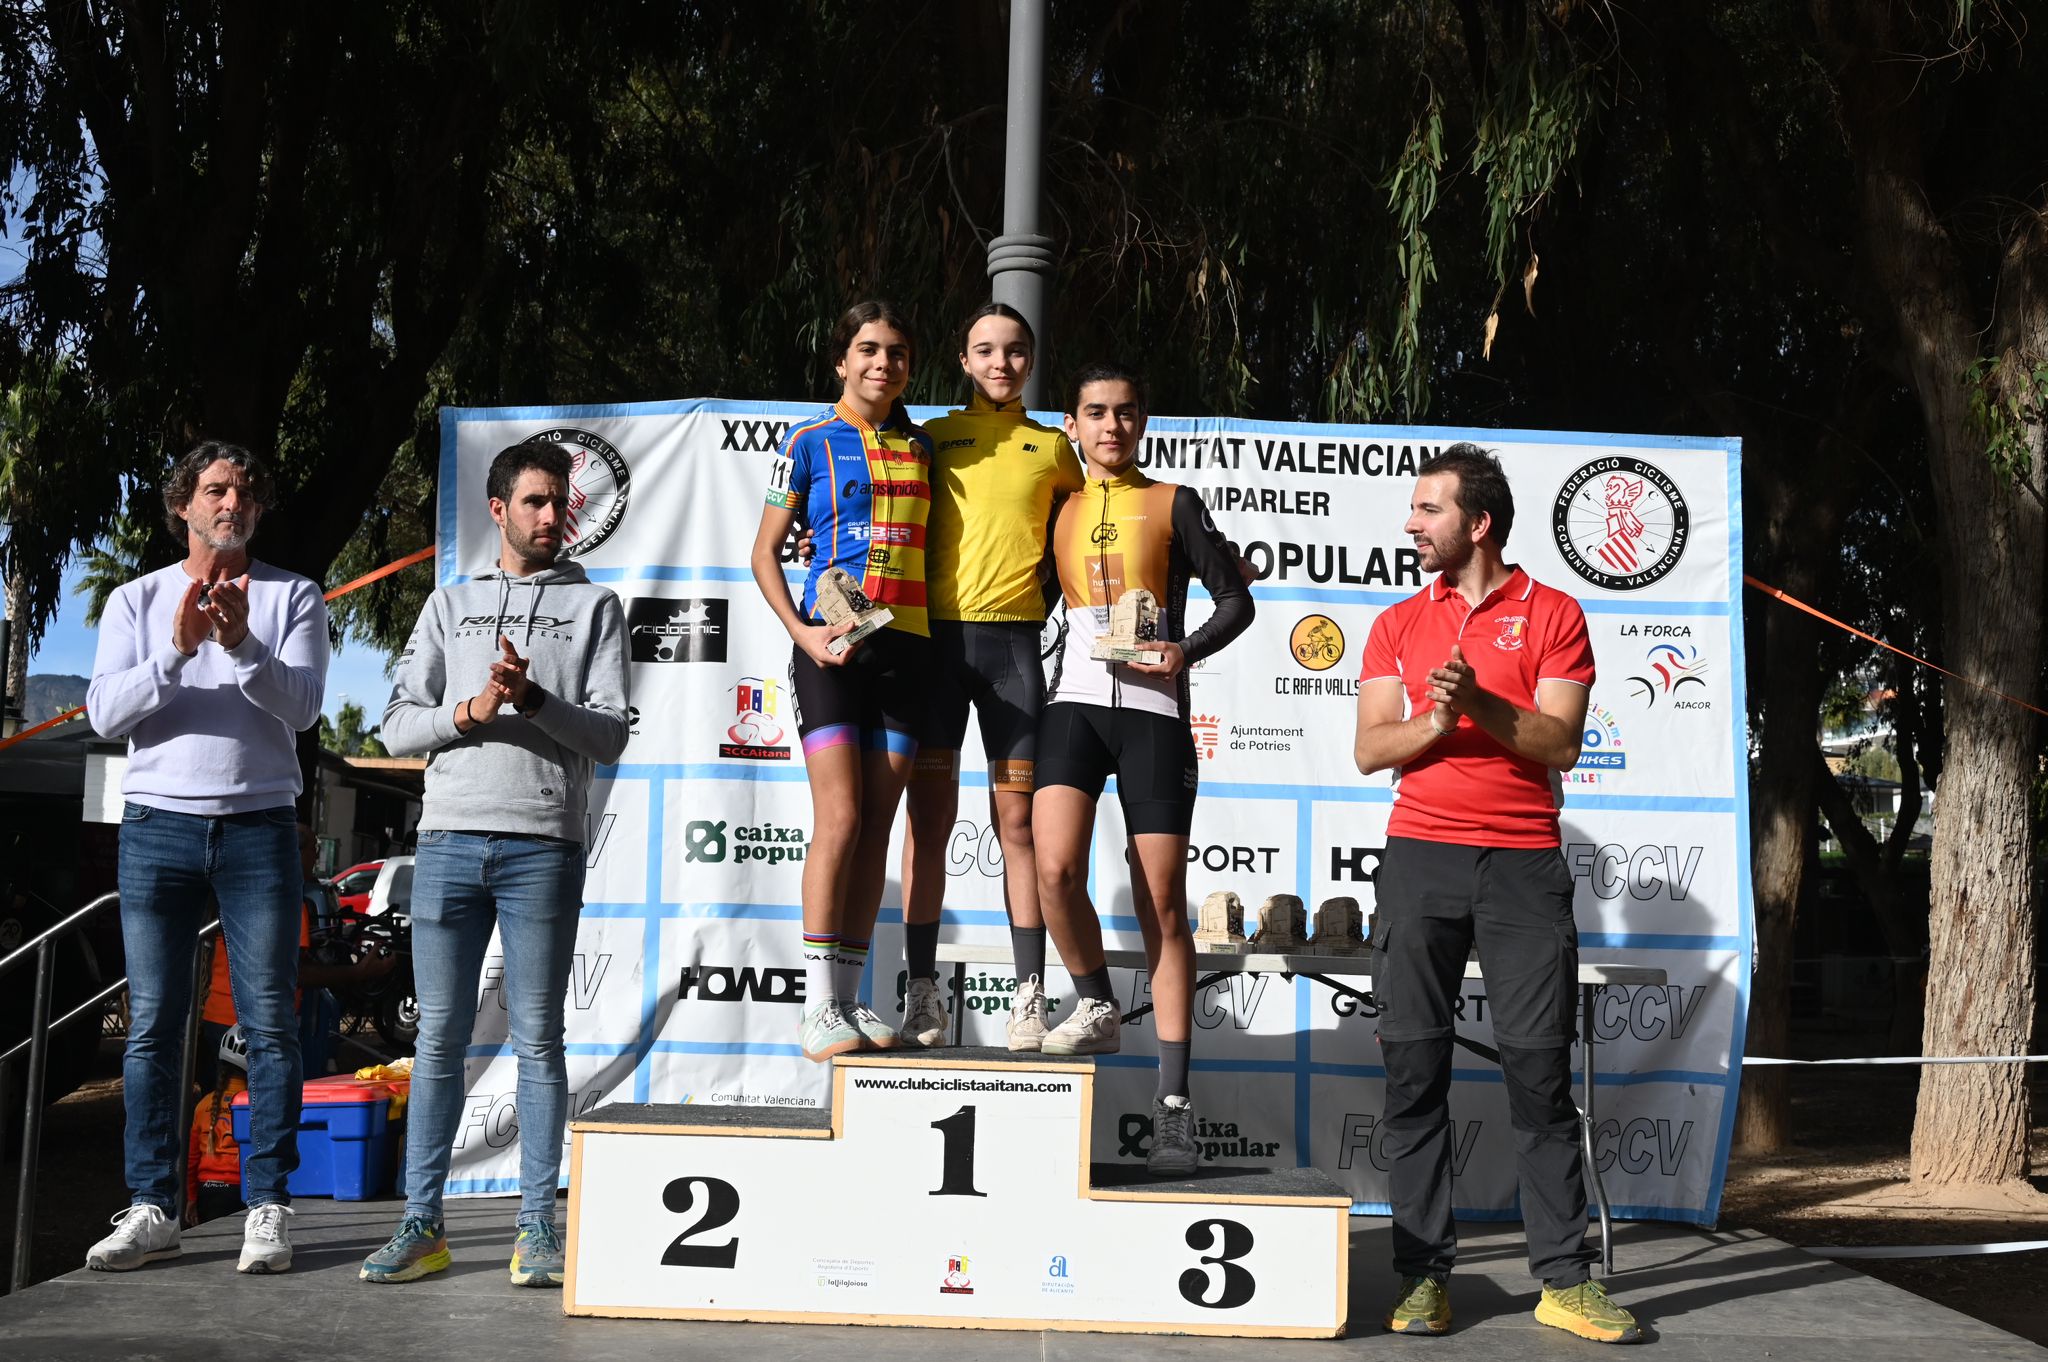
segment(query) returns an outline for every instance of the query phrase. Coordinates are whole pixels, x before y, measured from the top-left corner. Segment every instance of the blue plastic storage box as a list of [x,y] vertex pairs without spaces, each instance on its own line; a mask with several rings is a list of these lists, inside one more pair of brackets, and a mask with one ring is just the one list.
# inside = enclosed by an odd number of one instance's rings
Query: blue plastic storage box
[[[304,1085],[302,1114],[298,1129],[299,1168],[287,1179],[291,1195],[363,1201],[386,1191],[393,1131],[389,1115],[390,1087],[343,1077],[311,1081]],[[234,1138],[246,1151],[250,1135],[250,1112],[247,1093],[237,1095],[232,1112]],[[247,1161],[244,1157],[242,1176],[244,1198],[248,1196]]]

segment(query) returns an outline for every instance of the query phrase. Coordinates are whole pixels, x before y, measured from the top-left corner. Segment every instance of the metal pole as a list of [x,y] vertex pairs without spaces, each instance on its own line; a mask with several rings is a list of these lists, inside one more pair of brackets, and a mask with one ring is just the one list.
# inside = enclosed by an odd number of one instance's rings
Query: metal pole
[[1047,280],[1053,269],[1052,239],[1039,233],[1042,191],[1045,0],[1012,0],[1010,30],[1003,233],[990,242],[987,265],[993,299],[1011,305],[1024,315],[1036,334],[1038,359],[1027,381],[1023,396],[1028,409],[1044,409],[1045,360],[1049,347]]
[[[198,1041],[202,1012],[199,1000],[210,970],[211,959],[203,948],[210,933],[218,927],[218,920],[200,931],[192,969],[190,998],[182,1057],[176,1166],[180,1173],[181,1186],[188,1161],[188,1146],[196,1096],[194,1092]],[[181,1209],[173,1213],[175,1219],[183,1214]]]
[[46,940],[39,946],[30,1031],[31,1043],[24,1101],[24,1129],[20,1160],[10,1293],[18,1293],[30,1283],[34,1196],[48,1045],[47,1025],[53,982],[53,943]]

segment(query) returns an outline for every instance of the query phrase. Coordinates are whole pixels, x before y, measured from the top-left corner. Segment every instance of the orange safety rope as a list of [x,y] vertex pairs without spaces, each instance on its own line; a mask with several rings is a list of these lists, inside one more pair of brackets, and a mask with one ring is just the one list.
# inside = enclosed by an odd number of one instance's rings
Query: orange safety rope
[[[326,593],[323,600],[330,601],[436,555],[437,547],[430,546],[386,565]],[[83,716],[86,712],[86,706],[80,706],[54,718],[0,740],[0,752],[35,735]]]
[[2048,717],[2048,711],[1964,676],[1902,649],[1838,619],[1746,573],[1743,578],[1746,584],[1781,602],[1925,667],[2044,717]]

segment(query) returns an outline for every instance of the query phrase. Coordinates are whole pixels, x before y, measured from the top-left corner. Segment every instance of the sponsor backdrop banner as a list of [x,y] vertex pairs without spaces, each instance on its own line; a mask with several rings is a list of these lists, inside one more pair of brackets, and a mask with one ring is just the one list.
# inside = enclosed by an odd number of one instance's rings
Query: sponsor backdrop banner
[[[1462,438],[1499,451],[1518,500],[1508,557],[1585,605],[1598,666],[1579,768],[1567,775],[1562,823],[1584,959],[1661,965],[1669,984],[1604,991],[1593,1005],[1599,1085],[1595,1156],[1621,1214],[1707,1224],[1716,1220],[1735,1105],[1751,953],[1740,580],[1738,449],[1734,441],[1493,430],[1328,426],[1154,417],[1141,459],[1154,476],[1195,485],[1258,573],[1256,623],[1193,673],[1193,720],[1203,779],[1190,852],[1190,906],[1219,888],[1239,893],[1251,913],[1269,893],[1356,897],[1368,913],[1392,798],[1388,776],[1359,777],[1350,759],[1360,653],[1375,615],[1425,584],[1402,525],[1419,460]],[[786,681],[790,642],[752,584],[747,559],[782,433],[821,405],[707,400],[587,407],[444,410],[437,569],[444,584],[485,569],[496,555],[483,474],[500,447],[549,439],[575,456],[570,553],[625,602],[632,645],[632,740],[619,764],[600,773],[590,816],[588,886],[569,1001],[568,1048],[573,1112],[611,1101],[822,1105],[827,1071],[800,1057],[799,891],[810,809]],[[1315,1164],[1347,1183],[1363,1211],[1387,1205],[1375,1023],[1366,1006],[1307,979],[1235,977],[1198,998],[1193,1067],[1204,1152],[1218,1163]],[[959,819],[949,842],[945,939],[988,944],[992,958],[965,978],[969,1043],[999,1043],[1010,977],[1000,848],[990,828],[983,761],[970,724]],[[515,1072],[492,958],[485,973],[451,1193],[516,1192]],[[1454,1079],[1456,1202],[1462,1216],[1514,1218],[1518,1207],[1505,1097],[1497,1068],[1460,1049]],[[1101,1058],[1095,1157],[1136,1161],[1147,1150],[1155,1033],[1149,1017],[1125,1029],[1124,1053]],[[1114,799],[1103,801],[1090,886],[1114,945],[1140,946],[1122,862],[1123,827]],[[893,869],[863,992],[887,1018],[901,1016],[901,897]],[[1462,1032],[1492,1040],[1485,983],[1466,983]],[[1149,997],[1144,973],[1122,973],[1117,988],[1131,1006]],[[1520,624],[1503,608],[1494,647],[1520,646]],[[1065,1009],[1071,982],[1056,971],[1047,991]],[[1191,624],[1210,608],[1196,585]]]

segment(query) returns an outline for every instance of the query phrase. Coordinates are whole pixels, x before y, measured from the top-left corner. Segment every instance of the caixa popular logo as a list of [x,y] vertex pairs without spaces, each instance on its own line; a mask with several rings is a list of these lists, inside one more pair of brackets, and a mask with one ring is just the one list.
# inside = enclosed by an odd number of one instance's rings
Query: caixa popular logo
[[748,1002],[802,1004],[805,999],[805,977],[802,969],[700,964],[684,967],[679,975],[678,1000],[687,1000],[693,997],[704,1002]]
[[530,435],[523,443],[552,444],[561,448],[572,458],[564,557],[579,557],[590,553],[615,533],[627,510],[630,485],[629,465],[615,446],[592,431],[572,428],[553,428]]
[[1636,591],[1657,582],[1676,568],[1689,539],[1689,512],[1677,484],[1657,466],[1637,457],[1614,455],[1593,460],[1574,471],[1559,488],[1552,510],[1553,537],[1560,556],[1575,573],[1595,586],[1617,591]]
[[727,655],[728,600],[716,597],[683,599],[658,597],[633,599],[626,608],[631,661],[649,663],[725,662]]
[[724,820],[697,819],[686,822],[683,832],[683,849],[686,862],[723,863],[729,858],[738,863],[756,862],[763,864],[798,863],[804,861],[808,840],[803,828],[768,823],[739,825],[728,832],[729,823]]
[[725,731],[727,741],[718,745],[720,758],[743,760],[789,760],[791,755],[780,714],[785,698],[781,684],[756,676],[741,677],[734,688],[735,702],[734,714]]

